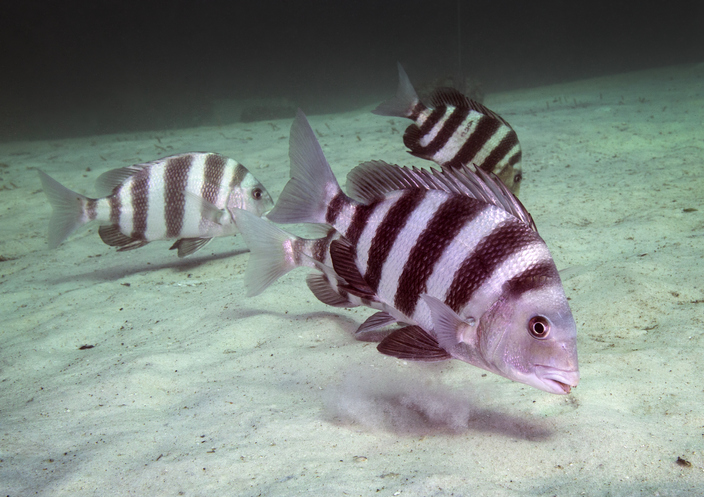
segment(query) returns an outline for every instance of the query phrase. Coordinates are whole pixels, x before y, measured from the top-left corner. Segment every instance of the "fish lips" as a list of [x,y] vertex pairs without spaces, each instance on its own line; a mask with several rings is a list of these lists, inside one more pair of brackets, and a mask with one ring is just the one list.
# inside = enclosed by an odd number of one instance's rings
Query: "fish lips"
[[579,382],[579,370],[573,370],[569,371],[557,369],[553,367],[541,365],[536,365],[535,372],[538,382],[535,386],[540,389],[555,394],[570,394],[571,388],[576,387]]

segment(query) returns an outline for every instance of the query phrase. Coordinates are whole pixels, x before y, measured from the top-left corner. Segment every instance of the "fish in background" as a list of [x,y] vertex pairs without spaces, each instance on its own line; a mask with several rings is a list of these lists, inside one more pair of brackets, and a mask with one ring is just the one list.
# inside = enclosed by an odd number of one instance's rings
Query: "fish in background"
[[[320,223],[334,228],[341,236],[329,243],[330,261],[340,289],[407,325],[390,333],[377,347],[381,353],[408,360],[437,361],[455,358],[503,376],[555,394],[567,394],[579,381],[575,323],[550,252],[518,200],[496,182],[487,186],[496,198],[493,203],[442,189],[422,188],[395,189],[398,183],[423,181],[409,172],[404,179],[389,181],[388,172],[377,173],[374,165],[362,171],[365,184],[353,186],[357,201],[342,192],[303,113],[299,111],[290,131],[291,178],[267,218],[276,223]],[[451,176],[459,174],[447,169],[442,175]]]
[[444,169],[453,169],[465,165],[494,173],[515,195],[519,194],[522,173],[521,162],[522,152],[517,135],[508,122],[485,106],[466,97],[453,88],[438,88],[431,97],[431,108],[422,103],[403,68],[398,63],[399,83],[396,95],[378,106],[372,112],[378,115],[409,118],[415,122],[406,129],[403,140],[412,155],[435,162]]
[[56,248],[78,228],[92,221],[100,222],[99,234],[103,242],[122,251],[135,249],[157,240],[177,239],[170,249],[178,249],[178,257],[185,257],[202,248],[214,237],[235,235],[238,231],[232,212],[236,208],[245,209],[259,216],[271,209],[273,201],[263,185],[242,165],[230,158],[214,153],[185,153],[142,164],[115,169],[102,174],[96,181],[96,188],[103,197],[93,199],[70,190],[43,172],[39,172],[44,191],[53,209],[49,227],[49,247]]

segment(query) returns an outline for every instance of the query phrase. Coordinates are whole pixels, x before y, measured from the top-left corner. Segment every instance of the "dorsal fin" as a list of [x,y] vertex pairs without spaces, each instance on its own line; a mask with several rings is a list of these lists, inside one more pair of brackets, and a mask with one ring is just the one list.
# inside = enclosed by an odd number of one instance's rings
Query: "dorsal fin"
[[127,179],[135,174],[152,165],[152,163],[146,163],[148,164],[143,164],[128,166],[107,171],[99,176],[96,180],[95,186],[98,196],[102,197],[110,195],[117,186],[121,184]]
[[367,202],[382,197],[390,192],[413,188],[453,191],[442,182],[433,177],[429,171],[415,168],[411,169],[377,160],[363,163],[353,169],[347,176],[347,191],[350,196],[362,202]]
[[499,115],[482,104],[470,99],[454,88],[446,87],[441,87],[434,91],[430,98],[431,105],[435,108],[441,108],[449,106],[460,108],[467,108],[498,120],[505,125],[512,129],[509,123]]
[[371,161],[360,164],[347,175],[347,189],[350,196],[364,202],[379,198],[393,191],[415,188],[420,188],[460,194],[499,207],[520,220],[537,232],[535,224],[531,216],[521,203],[493,173],[487,173],[478,169],[474,171],[467,166],[463,166],[457,169],[436,170],[394,165],[381,161]]

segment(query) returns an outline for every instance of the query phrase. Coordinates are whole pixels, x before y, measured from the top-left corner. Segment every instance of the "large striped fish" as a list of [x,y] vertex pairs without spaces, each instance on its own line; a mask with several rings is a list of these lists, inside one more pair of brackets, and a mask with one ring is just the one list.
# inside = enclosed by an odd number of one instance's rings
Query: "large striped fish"
[[[363,305],[381,310],[364,322],[356,331],[357,339],[368,340],[379,335],[368,334],[397,321],[392,316],[383,311],[384,307],[375,302],[347,292],[344,288],[345,283],[334,271],[330,250],[331,244],[342,236],[333,228],[329,228],[322,238],[308,239],[297,236],[280,228],[262,217],[237,209],[235,213],[238,227],[250,251],[245,280],[249,297],[259,294],[280,277],[297,267],[308,267],[320,271],[307,275],[306,282],[313,294],[322,302],[337,307],[354,307]],[[386,163],[382,161],[370,161],[357,166],[347,176],[348,193],[354,198],[373,198],[391,191],[416,188],[440,190],[459,194],[500,206],[535,229],[533,220],[516,197],[507,192],[503,184],[479,170],[475,174],[465,166],[455,170],[443,172],[433,169],[410,168]]]
[[506,205],[521,206],[517,201],[502,200],[492,203],[441,189],[408,188],[394,191],[380,176],[378,189],[369,188],[377,182],[371,169],[364,188],[355,188],[357,201],[342,192],[304,115],[299,111],[291,130],[290,145],[291,177],[268,219],[280,223],[324,223],[335,229],[342,237],[329,243],[332,266],[344,291],[371,302],[397,321],[408,325],[391,333],[377,346],[380,352],[404,359],[432,361],[456,358],[501,375],[553,393],[566,394],[579,380],[576,345],[576,327],[556,267],[544,242],[536,232],[527,212],[517,217]]
[[96,199],[86,197],[68,189],[43,172],[39,171],[44,191],[54,209],[49,228],[49,247],[56,248],[78,228],[92,221],[100,222],[99,235],[106,244],[117,247],[119,251],[136,249],[156,240],[176,239],[171,249],[177,249],[179,258],[189,255],[200,249],[214,237],[232,235],[238,232],[232,212],[235,208],[245,209],[260,216],[274,205],[264,186],[242,165],[230,158],[214,153],[186,153],[160,159],[152,162],[120,168],[106,172],[97,179],[95,188],[105,196]]
[[422,103],[403,68],[398,63],[399,83],[396,96],[381,104],[372,112],[379,115],[409,118],[415,122],[406,129],[403,140],[412,155],[435,162],[446,170],[466,165],[495,173],[514,194],[518,195],[522,178],[521,161],[522,152],[516,133],[507,121],[481,104],[469,99],[453,88],[439,88],[431,97],[431,108]]

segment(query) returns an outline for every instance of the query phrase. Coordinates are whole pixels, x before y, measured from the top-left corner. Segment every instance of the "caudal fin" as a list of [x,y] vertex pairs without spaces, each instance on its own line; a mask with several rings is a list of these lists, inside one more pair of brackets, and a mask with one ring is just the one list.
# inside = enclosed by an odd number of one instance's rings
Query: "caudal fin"
[[397,117],[410,117],[414,108],[419,102],[418,96],[401,64],[398,63],[399,82],[396,95],[390,99],[382,103],[371,112],[378,115]]
[[56,248],[64,241],[77,229],[83,225],[89,220],[85,213],[85,203],[91,199],[72,191],[65,187],[45,173],[40,170],[39,174],[43,189],[53,209],[53,213],[49,223],[48,243],[50,248]]
[[298,223],[324,223],[329,202],[335,197],[342,193],[338,183],[303,112],[299,109],[291,127],[289,144],[290,174],[291,178],[284,188],[275,206],[267,216],[272,221],[283,224]]
[[261,293],[270,285],[285,274],[298,266],[295,262],[297,258],[292,254],[294,242],[299,238],[279,228],[272,223],[248,211],[241,209],[233,209],[237,226],[250,251],[249,259],[245,275],[245,284],[248,296],[255,296]]

